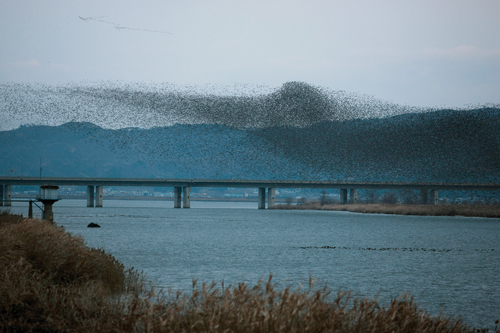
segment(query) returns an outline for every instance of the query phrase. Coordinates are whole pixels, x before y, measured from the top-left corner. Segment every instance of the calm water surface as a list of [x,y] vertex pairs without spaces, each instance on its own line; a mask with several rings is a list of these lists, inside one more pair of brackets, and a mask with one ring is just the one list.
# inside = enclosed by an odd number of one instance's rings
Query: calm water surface
[[[103,248],[127,265],[144,271],[157,286],[190,291],[193,278],[206,282],[225,280],[225,284],[244,282],[254,283],[273,274],[275,282],[281,285],[308,285],[310,274],[319,281],[318,286],[326,284],[333,289],[352,290],[355,295],[373,297],[377,295],[383,303],[391,298],[409,292],[420,306],[437,315],[442,308],[445,314],[461,316],[468,324],[490,328],[500,314],[500,219],[453,217],[428,217],[361,214],[342,212],[257,210],[257,203],[201,202],[193,201],[191,209],[173,209],[173,203],[161,201],[136,201],[104,200],[104,208],[87,208],[85,200],[64,200],[54,204],[55,220],[73,234],[81,235],[89,246]],[[12,211],[27,214],[27,203],[13,203]],[[97,229],[87,228],[89,222],[98,223],[102,228]]]

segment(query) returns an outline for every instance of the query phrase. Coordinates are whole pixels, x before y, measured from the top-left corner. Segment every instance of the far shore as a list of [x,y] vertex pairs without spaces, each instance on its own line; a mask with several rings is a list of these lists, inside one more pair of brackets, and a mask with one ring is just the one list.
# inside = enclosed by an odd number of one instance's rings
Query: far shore
[[456,216],[477,217],[500,218],[500,205],[428,205],[406,204],[367,204],[363,203],[339,205],[341,204],[328,204],[322,205],[318,202],[312,202],[310,203],[295,205],[287,205],[279,204],[275,206],[275,209],[304,210],[317,210],[340,211],[346,211],[360,213],[383,214],[408,215],[433,216]]
[[[337,204],[339,203],[321,205],[318,201],[313,201],[302,204],[285,204],[286,199],[276,199],[276,204],[274,209],[295,210],[315,210],[338,211],[345,211],[358,213],[381,214],[408,215],[431,216],[454,216],[477,217],[500,218],[500,205],[464,204],[441,204],[433,205],[411,204],[391,204],[375,203]],[[156,201],[173,201],[173,197],[133,196],[105,196],[103,200],[133,200]],[[257,198],[225,198],[221,197],[205,198],[192,197],[190,201],[229,202],[258,202]],[[87,196],[60,196],[61,199],[68,200],[86,200]],[[13,195],[12,197],[13,201],[21,199],[37,199],[33,196]]]
[[[253,202],[258,203],[258,197],[191,197],[191,201],[203,201],[226,202]],[[103,200],[131,200],[170,201],[174,201],[174,197],[166,197],[144,196],[107,196],[103,196]],[[65,200],[87,200],[87,195],[79,196],[59,195],[59,198]],[[21,195],[17,194],[12,196],[13,201],[20,199],[36,199],[38,196],[30,195]],[[285,203],[286,199],[279,198],[274,201],[277,202]]]

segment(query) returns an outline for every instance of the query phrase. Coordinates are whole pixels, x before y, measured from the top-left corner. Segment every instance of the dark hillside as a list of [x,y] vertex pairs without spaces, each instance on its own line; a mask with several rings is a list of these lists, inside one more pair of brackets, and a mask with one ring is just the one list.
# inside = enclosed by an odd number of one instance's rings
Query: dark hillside
[[410,114],[380,119],[352,120],[341,122],[322,122],[306,128],[291,128],[287,127],[260,129],[254,132],[256,137],[263,138],[286,156],[310,169],[325,173],[329,170],[335,170],[342,173],[344,177],[358,179],[433,181],[468,182],[498,182],[500,174],[500,110],[495,109],[468,111],[454,111],[446,110],[420,114]]
[[324,121],[303,127],[281,126],[258,128],[238,128],[222,125],[178,125],[148,129],[128,128],[117,130],[104,129],[89,123],[68,123],[57,127],[41,126],[25,126],[14,130],[0,132],[2,164],[2,175],[24,176],[39,176],[40,156],[43,162],[43,176],[119,177],[253,179],[290,179],[420,181],[472,182],[500,182],[500,109],[482,109],[467,111],[444,110],[426,113],[413,113],[378,119],[358,119],[339,121]]

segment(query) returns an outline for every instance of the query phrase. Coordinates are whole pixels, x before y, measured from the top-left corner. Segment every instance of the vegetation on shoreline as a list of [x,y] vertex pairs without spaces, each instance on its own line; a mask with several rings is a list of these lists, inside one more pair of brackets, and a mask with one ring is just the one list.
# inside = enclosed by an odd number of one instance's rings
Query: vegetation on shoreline
[[352,298],[349,293],[339,292],[335,295],[327,288],[313,289],[311,281],[308,290],[275,289],[271,278],[252,287],[244,283],[228,287],[214,283],[198,285],[194,280],[192,293],[158,291],[144,283],[143,276],[132,269],[127,269],[112,256],[101,250],[87,247],[83,240],[52,224],[3,212],[0,216],[0,331],[7,332],[32,331],[49,332],[75,332],[104,331],[127,332],[160,331],[171,332],[286,332],[317,331],[340,332],[469,332],[474,331],[459,319],[442,316],[433,316],[418,308],[413,299],[407,295],[394,300],[386,307],[382,307],[376,300]]
[[3,211],[0,216],[0,332],[48,331],[52,332],[67,331],[90,331],[111,330],[117,327],[125,327],[120,319],[121,309],[117,300],[119,295],[124,292],[133,292],[134,282],[140,282],[140,276],[132,270],[126,270],[122,264],[112,256],[101,250],[87,247],[82,238],[71,235],[62,229],[48,222],[35,219],[24,219],[20,216]]
[[276,205],[275,209],[310,210],[318,210],[345,211],[361,213],[387,214],[406,215],[435,216],[458,216],[477,217],[500,218],[500,205],[427,205],[405,204],[385,204],[381,203],[373,204],[366,203],[356,204],[347,204],[343,205],[337,204],[322,204],[319,202],[311,202],[295,205]]

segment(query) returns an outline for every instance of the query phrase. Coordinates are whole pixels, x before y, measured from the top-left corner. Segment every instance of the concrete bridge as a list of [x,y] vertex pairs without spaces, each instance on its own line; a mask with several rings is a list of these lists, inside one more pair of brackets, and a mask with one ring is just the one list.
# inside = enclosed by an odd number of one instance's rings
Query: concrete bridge
[[266,197],[268,208],[273,208],[275,204],[275,188],[307,188],[340,189],[340,202],[344,204],[357,202],[357,189],[405,189],[420,190],[422,204],[436,204],[438,199],[438,191],[443,190],[479,190],[483,191],[500,190],[500,184],[472,183],[438,183],[396,182],[317,181],[257,180],[212,180],[190,179],[157,179],[109,178],[105,178],[37,177],[0,177],[0,205],[11,206],[12,185],[31,185],[78,186],[87,186],[87,207],[103,207],[103,186],[117,186],[174,187],[174,208],[190,208],[190,195],[192,187],[225,187],[258,188],[258,209],[266,209]]

